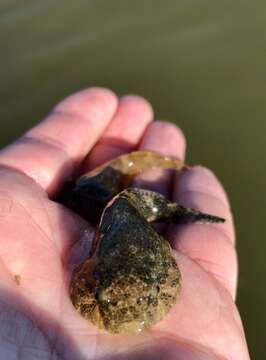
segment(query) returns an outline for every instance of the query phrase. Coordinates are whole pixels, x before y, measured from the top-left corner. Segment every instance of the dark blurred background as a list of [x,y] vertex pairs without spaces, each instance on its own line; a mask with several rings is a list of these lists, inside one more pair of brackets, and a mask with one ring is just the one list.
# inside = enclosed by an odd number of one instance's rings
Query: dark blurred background
[[266,309],[265,267],[266,242],[264,229],[266,201],[265,183],[266,177],[265,151],[266,113],[266,2],[258,0],[196,0],[144,0],[140,1],[116,0],[67,1],[57,0],[0,0],[0,93],[1,97],[0,116],[0,145],[4,146],[45,116],[54,104],[67,95],[87,86],[105,86],[111,88],[120,95],[127,93],[136,93],[144,96],[153,104],[157,118],[173,121],[183,129],[188,139],[188,163],[201,163],[212,168],[223,182],[231,200],[237,230],[240,271],[237,301],[243,321],[252,358],[264,360],[266,356],[265,335]]

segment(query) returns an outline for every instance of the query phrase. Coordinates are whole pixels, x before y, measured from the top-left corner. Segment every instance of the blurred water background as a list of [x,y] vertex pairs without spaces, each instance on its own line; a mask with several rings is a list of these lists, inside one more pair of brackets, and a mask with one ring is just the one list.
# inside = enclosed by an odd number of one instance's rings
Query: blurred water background
[[177,123],[184,131],[188,140],[188,163],[201,163],[212,168],[223,182],[231,199],[237,231],[240,271],[237,301],[243,321],[252,358],[264,360],[266,356],[265,335],[266,309],[266,259],[265,219],[266,199],[265,185],[266,175],[265,152],[266,113],[266,2],[259,0],[219,0],[144,0],[140,1],[116,0],[67,1],[59,0],[0,0],[0,93],[1,97],[0,116],[0,145],[4,146],[41,119],[55,103],[67,95],[87,86],[108,86],[119,94],[136,93],[145,96],[153,104],[157,118],[166,119]]

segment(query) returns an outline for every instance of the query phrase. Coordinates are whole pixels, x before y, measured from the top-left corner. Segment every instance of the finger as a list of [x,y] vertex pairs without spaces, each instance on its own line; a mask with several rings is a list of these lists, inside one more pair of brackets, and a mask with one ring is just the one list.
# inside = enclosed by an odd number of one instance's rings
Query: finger
[[99,142],[96,145],[88,157],[84,164],[83,172],[93,168],[104,162],[122,154],[134,150],[142,137],[145,130],[148,125],[153,119],[153,111],[151,106],[143,97],[129,95],[121,98],[115,115]]
[[237,276],[237,261],[235,249],[233,245],[235,240],[232,216],[226,194],[222,186],[211,171],[199,166],[197,166],[180,175],[174,186],[174,197],[176,201],[184,206],[191,207],[201,211],[220,216],[226,219],[225,224],[212,224],[208,225],[194,224],[184,225],[176,227],[175,230],[171,230],[169,235],[174,247],[194,260],[223,284],[233,297],[235,297]]
[[[184,161],[186,144],[185,137],[180,129],[172,123],[160,121],[156,121],[148,127],[138,149],[158,152],[173,158],[177,158]],[[159,169],[143,173],[135,181],[136,186],[149,189],[154,191],[158,191],[166,196],[167,196],[171,193],[172,171],[160,170]]]
[[0,156],[0,164],[15,168],[25,173],[42,186],[49,194],[53,194],[63,181],[71,175],[77,165],[97,141],[111,120],[117,108],[117,98],[110,90],[97,88],[91,88],[79,92],[70,96],[57,105],[46,119],[29,131],[21,138],[13,144],[1,151]]

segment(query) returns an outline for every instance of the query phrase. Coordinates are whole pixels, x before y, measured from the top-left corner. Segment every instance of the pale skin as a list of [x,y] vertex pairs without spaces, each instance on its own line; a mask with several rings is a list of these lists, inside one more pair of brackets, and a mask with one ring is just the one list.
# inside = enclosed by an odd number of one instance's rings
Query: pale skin
[[191,224],[164,229],[164,236],[170,241],[182,274],[182,288],[180,297],[172,309],[161,322],[140,334],[131,336],[115,336],[98,329],[80,316],[73,307],[69,297],[69,282],[73,267],[87,255],[91,244],[93,230],[86,222],[53,200],[66,179],[93,168],[103,162],[123,153],[138,149],[157,151],[185,161],[185,139],[180,129],[167,122],[154,121],[151,105],[143,98],[136,96],[126,96],[119,99],[108,89],[90,88],[72,95],[55,107],[45,120],[29,131],[21,139],[0,151],[0,359],[82,359],[187,359],[236,359],[245,360],[249,358],[243,327],[235,303],[237,280],[237,258],[235,249],[234,229],[229,204],[223,188],[211,171],[199,166],[193,167],[177,178],[172,173],[159,171],[142,175],[138,180],[139,185],[158,190],[185,206],[196,208],[225,218],[226,224],[210,225]]

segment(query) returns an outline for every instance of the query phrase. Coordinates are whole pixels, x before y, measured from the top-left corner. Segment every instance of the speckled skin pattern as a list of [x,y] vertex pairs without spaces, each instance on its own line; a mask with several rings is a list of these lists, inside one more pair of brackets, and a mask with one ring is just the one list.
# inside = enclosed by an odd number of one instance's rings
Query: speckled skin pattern
[[[172,203],[160,194],[146,190],[130,188],[121,191],[132,179],[136,174],[143,170],[156,167],[181,169],[184,165],[180,161],[170,159],[158,154],[147,152],[134,152],[120,157],[79,179],[73,191],[75,208],[82,202],[80,214],[88,220],[93,218],[93,222],[97,221],[99,214],[103,211],[100,222],[95,235],[91,256],[74,271],[70,291],[72,302],[80,314],[97,326],[115,334],[128,334],[138,332],[160,321],[171,308],[175,302],[181,289],[181,275],[169,244],[152,226],[152,222],[180,223],[189,222],[223,222],[223,219]],[[92,217],[94,208],[96,216]]]

